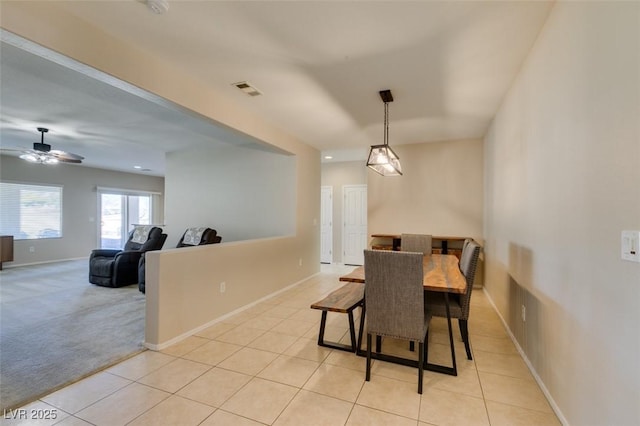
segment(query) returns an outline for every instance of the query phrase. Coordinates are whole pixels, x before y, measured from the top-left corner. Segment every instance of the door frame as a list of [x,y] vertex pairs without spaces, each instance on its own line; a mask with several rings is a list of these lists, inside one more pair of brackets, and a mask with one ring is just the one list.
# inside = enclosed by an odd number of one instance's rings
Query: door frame
[[[330,264],[333,263],[333,186],[327,185],[325,186],[321,186],[321,232],[320,237],[321,241],[320,258],[320,263],[326,263]],[[326,212],[329,216],[328,232],[329,246],[329,250],[328,259],[323,258],[322,244],[323,242],[323,225],[324,223],[323,216]],[[328,206],[324,205],[327,201],[324,196],[324,192],[328,192]]]

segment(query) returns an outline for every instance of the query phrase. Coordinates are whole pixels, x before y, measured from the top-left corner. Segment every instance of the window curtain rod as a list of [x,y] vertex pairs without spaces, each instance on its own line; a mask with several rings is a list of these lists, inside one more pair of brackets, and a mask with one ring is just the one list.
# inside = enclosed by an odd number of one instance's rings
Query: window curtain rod
[[105,187],[97,186],[96,191],[100,193],[106,193],[122,195],[162,195],[161,192],[142,190],[129,189],[119,188]]

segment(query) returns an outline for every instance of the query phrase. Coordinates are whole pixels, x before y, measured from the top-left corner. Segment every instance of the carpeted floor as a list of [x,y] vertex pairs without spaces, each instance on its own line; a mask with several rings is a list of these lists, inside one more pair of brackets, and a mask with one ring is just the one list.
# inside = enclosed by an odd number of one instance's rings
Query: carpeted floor
[[145,303],[145,296],[139,292],[136,285],[119,288],[99,287],[88,283],[88,261],[86,259],[5,269],[0,272],[0,409],[16,408],[58,388],[71,383],[143,350]]

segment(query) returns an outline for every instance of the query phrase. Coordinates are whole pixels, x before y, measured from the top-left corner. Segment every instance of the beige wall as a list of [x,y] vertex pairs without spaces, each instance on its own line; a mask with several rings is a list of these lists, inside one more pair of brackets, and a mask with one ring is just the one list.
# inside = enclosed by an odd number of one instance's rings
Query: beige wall
[[[485,219],[486,289],[568,425],[625,425],[640,424],[640,264],[620,260],[620,232],[625,229],[640,229],[640,20],[640,2],[558,2],[493,123],[485,141],[486,176]],[[521,322],[521,305],[526,305],[526,322]]]
[[356,185],[367,184],[367,169],[365,165],[365,160],[360,161],[355,161],[328,163],[323,163],[321,169],[321,185],[332,187],[333,195],[333,261],[335,263],[342,263],[342,257],[343,249],[342,245],[343,211],[343,185]]
[[[319,271],[319,255],[320,169],[319,152],[301,144],[295,150],[295,235],[244,241],[229,242],[208,246],[167,250],[147,253],[147,308],[145,340],[150,348],[161,349],[190,335],[234,311],[303,280]],[[203,157],[200,164],[194,164],[192,160],[184,163],[184,156],[172,157],[168,158],[168,170],[181,169],[180,165],[194,167],[204,172],[209,161]],[[252,215],[260,215],[261,211],[280,206],[255,204],[251,211]],[[233,195],[253,201],[253,191]],[[209,180],[195,185],[206,190]],[[226,291],[221,292],[220,285],[225,282]],[[167,182],[171,181],[172,174],[167,174]],[[219,228],[224,238],[224,225]],[[169,227],[174,228],[169,217]],[[219,202],[225,202],[223,194]]]
[[208,147],[179,151],[167,154],[165,175],[167,200],[180,200],[166,205],[166,223],[171,232],[167,241],[167,247],[175,247],[185,228],[196,226],[206,226],[216,229],[225,242],[280,236],[295,236],[296,228],[296,156],[228,144],[222,146]]
[[[66,164],[59,164],[52,166],[28,163],[16,157],[2,156],[0,158],[0,179],[5,182],[61,185],[63,189],[62,238],[38,240],[18,240],[14,242],[14,262],[4,263],[3,267],[9,267],[27,264],[86,257],[99,245],[98,234],[98,223],[99,219],[97,186],[140,190],[164,193],[164,178],[111,171]],[[29,252],[29,247],[35,248],[33,253]],[[162,211],[158,211],[158,217],[162,217]]]
[[479,140],[463,140],[409,145],[393,146],[401,161],[404,176],[396,177],[383,177],[372,171],[368,170],[368,224],[369,234],[378,233],[388,234],[413,233],[422,233],[446,236],[470,236],[482,243],[483,199],[483,143]]
[[[67,13],[53,2],[2,2],[2,27],[21,36],[201,114],[226,126],[232,128],[296,157],[295,186],[295,234],[289,237],[225,244],[215,247],[166,250],[149,256],[147,266],[146,342],[154,348],[186,336],[205,323],[213,320],[236,308],[250,303],[264,294],[282,289],[319,271],[320,156],[318,151],[306,145],[257,116],[241,109],[231,101],[200,82],[190,78],[173,64],[164,62],[142,50],[99,31]],[[226,293],[229,297],[218,300],[212,299],[211,288],[217,289],[220,279],[228,280],[230,288]],[[227,261],[226,266],[217,268],[216,255]],[[165,199],[166,206],[181,202],[173,197]],[[200,257],[195,252],[207,254],[205,258]],[[257,215],[261,206],[255,206]]]

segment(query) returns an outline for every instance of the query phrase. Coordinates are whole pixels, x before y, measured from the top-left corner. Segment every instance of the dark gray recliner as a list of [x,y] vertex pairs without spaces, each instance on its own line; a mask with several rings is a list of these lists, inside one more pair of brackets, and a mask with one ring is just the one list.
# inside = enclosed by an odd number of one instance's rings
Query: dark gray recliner
[[[217,235],[217,231],[215,229],[207,228],[188,228],[185,232],[176,246],[176,248],[186,247],[190,247],[198,245],[216,244],[221,242],[221,237]],[[140,292],[145,293],[145,275],[146,271],[145,264],[146,263],[144,253],[139,260],[138,271],[138,287]]]
[[152,227],[148,232],[146,240],[142,243],[134,241],[138,236],[135,229],[129,234],[129,238],[123,250],[103,249],[97,249],[92,251],[89,262],[89,281],[93,284],[109,287],[120,287],[137,283],[138,281],[138,267],[140,259],[145,251],[157,250],[161,249],[168,235],[162,233],[162,228],[156,227]]

